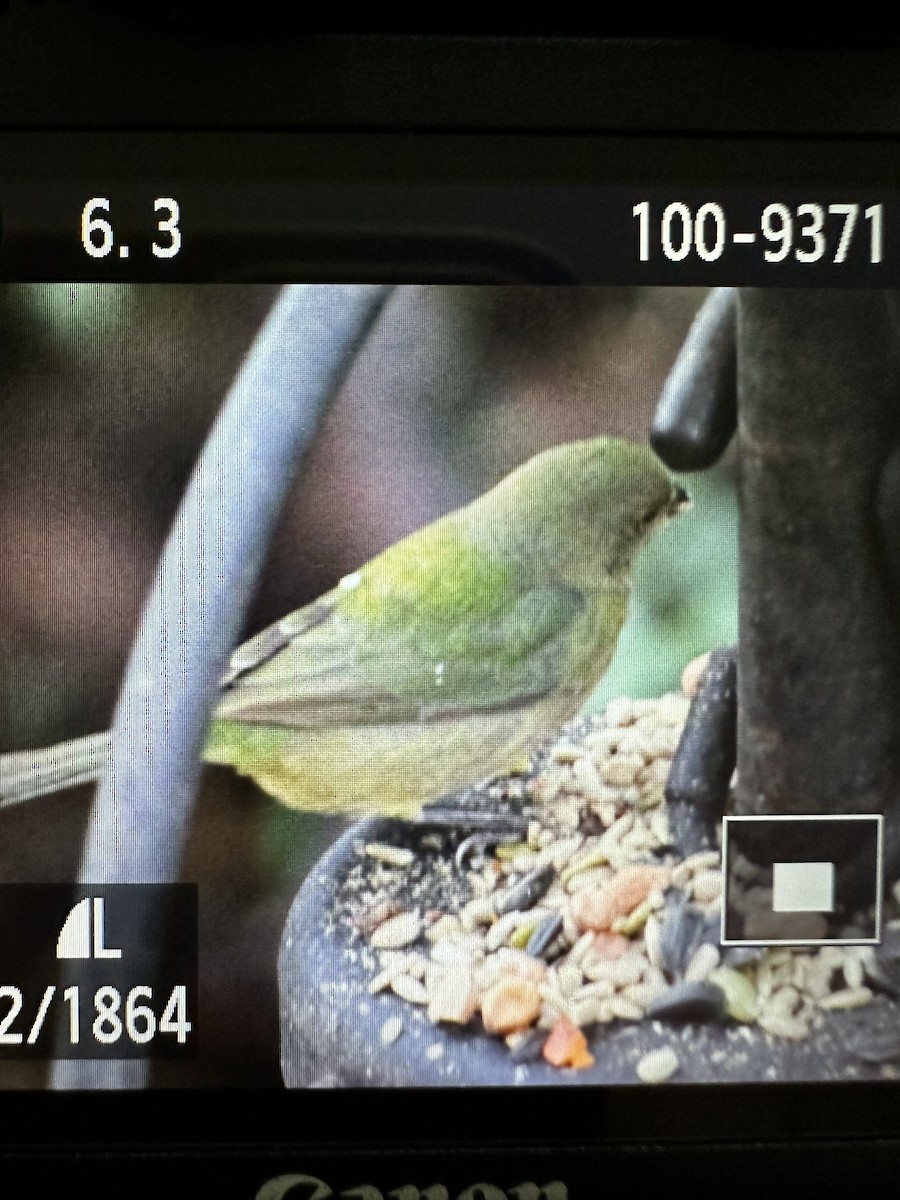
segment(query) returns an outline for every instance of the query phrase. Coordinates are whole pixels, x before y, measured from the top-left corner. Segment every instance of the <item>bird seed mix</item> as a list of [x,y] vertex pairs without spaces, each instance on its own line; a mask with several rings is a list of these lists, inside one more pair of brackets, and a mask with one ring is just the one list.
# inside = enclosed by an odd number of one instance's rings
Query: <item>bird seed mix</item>
[[[541,1057],[562,1068],[591,1066],[590,1036],[601,1025],[645,1020],[721,1020],[759,1026],[774,1038],[805,1039],[823,1012],[866,1005],[872,997],[866,970],[873,960],[871,946],[734,950],[720,948],[721,852],[714,848],[683,858],[671,844],[664,787],[690,703],[687,695],[669,694],[655,700],[616,699],[600,714],[571,723],[551,748],[536,757],[530,774],[494,783],[493,798],[516,802],[528,818],[526,835],[465,853],[447,854],[446,834],[420,837],[417,851],[374,843],[358,845],[359,861],[344,884],[352,935],[370,969],[369,992],[390,991],[425,1011],[433,1023],[472,1027],[505,1042],[516,1062]],[[658,1057],[638,1065],[637,1077],[648,1082],[665,1080],[677,1071],[677,1063]],[[748,863],[746,904],[760,906]],[[386,1044],[397,1035],[393,1027],[384,1034]]]

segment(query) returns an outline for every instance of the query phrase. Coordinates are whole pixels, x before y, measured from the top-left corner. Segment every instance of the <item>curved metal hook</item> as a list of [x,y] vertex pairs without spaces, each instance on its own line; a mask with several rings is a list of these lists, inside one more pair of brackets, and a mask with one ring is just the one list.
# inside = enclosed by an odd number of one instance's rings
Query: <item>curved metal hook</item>
[[[324,412],[391,291],[389,287],[298,285],[286,288],[271,311],[236,378],[205,445],[168,538],[130,658],[115,715],[110,768],[96,796],[78,877],[81,883],[158,883],[176,881],[199,780],[206,725],[230,654],[240,635],[245,615],[289,488]],[[135,1088],[146,1082],[146,1062],[65,1060],[54,1063],[53,1088]],[[144,929],[130,931],[152,954],[159,943],[150,915]]]

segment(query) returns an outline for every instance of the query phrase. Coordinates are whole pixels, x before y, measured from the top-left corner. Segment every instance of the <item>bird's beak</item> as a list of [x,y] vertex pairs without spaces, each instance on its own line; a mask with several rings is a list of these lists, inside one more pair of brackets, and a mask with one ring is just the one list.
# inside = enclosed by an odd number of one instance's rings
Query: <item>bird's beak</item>
[[687,492],[679,486],[675,484],[665,510],[667,515],[673,517],[685,511],[691,507],[691,499]]

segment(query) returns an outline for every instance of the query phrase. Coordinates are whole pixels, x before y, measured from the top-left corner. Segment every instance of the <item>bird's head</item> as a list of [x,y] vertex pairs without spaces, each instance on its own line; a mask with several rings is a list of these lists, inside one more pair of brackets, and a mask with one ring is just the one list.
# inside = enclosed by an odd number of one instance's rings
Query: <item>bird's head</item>
[[629,572],[636,550],[652,530],[690,505],[687,493],[673,480],[651,448],[619,438],[598,437],[559,445],[540,453],[518,468],[495,489],[505,529],[520,531],[524,542],[518,547],[537,571],[583,588],[595,585],[603,578]]

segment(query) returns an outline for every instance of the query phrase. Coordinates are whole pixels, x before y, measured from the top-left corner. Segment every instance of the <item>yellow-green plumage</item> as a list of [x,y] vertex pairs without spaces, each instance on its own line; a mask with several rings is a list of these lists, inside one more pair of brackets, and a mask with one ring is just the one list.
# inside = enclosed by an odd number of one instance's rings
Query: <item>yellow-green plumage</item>
[[205,758],[253,777],[262,788],[291,807],[412,816],[426,801],[520,764],[523,754],[577,711],[608,667],[626,614],[633,556],[653,525],[676,512],[685,498],[649,449],[618,439],[598,438],[558,446],[533,458],[480,498],[391,546],[319,600],[279,622],[237,652],[211,727]]

